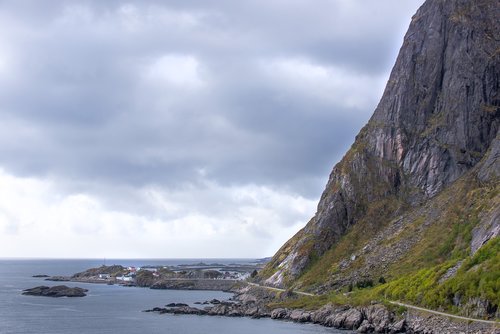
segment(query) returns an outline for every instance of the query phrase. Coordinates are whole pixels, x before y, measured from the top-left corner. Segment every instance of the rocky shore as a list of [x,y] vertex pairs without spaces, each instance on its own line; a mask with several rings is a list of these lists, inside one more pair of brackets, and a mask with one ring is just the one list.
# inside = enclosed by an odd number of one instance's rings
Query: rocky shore
[[67,281],[71,281],[71,278],[66,276],[45,276],[48,277],[44,279],[47,281],[54,281],[59,282],[59,281],[63,282]]
[[326,305],[316,310],[310,310],[279,308],[269,308],[269,302],[276,301],[287,298],[286,293],[277,293],[256,287],[245,286],[236,290],[234,297],[227,301],[208,301],[201,303],[204,307],[200,308],[182,304],[171,303],[163,307],[155,307],[144,312],[156,312],[160,314],[182,314],[216,316],[243,317],[261,318],[266,317],[274,319],[305,323],[313,323],[339,329],[355,330],[359,333],[401,333],[424,334],[489,333],[500,334],[500,330],[495,329],[485,324],[470,324],[452,321],[438,316],[427,316],[419,314],[410,314],[406,312],[400,315],[395,314],[383,305],[375,302],[368,306],[360,307]]
[[82,297],[86,296],[87,289],[76,287],[70,287],[63,285],[50,287],[46,286],[40,286],[29,289],[23,290],[23,295],[39,296],[52,297],[58,298],[59,297]]

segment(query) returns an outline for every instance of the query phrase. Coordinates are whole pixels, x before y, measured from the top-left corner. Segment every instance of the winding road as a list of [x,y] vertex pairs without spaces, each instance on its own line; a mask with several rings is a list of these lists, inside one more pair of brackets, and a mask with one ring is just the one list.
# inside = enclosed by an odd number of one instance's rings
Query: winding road
[[460,316],[442,312],[432,310],[412,305],[394,301],[389,301],[389,303],[396,305],[402,306],[411,309],[413,309],[425,312],[439,315],[468,321],[484,323],[498,325],[496,326],[500,326],[500,322],[496,321],[478,319]]
[[[265,286],[254,283],[249,282],[245,282],[248,284],[252,286],[260,287],[263,288],[274,291],[283,292],[287,290],[279,288],[273,287]],[[303,292],[299,291],[292,291],[295,293],[300,295],[309,296],[317,296],[317,295],[310,293]]]
[[[407,308],[438,315],[453,318],[459,319],[467,321],[483,323],[492,324],[496,326],[494,327],[500,326],[500,322],[496,321],[478,319],[460,316],[442,312],[432,310],[416,306],[395,301],[389,301],[389,303],[396,305],[405,307]],[[263,288],[275,291],[282,292],[287,290],[284,289],[260,285],[259,284],[247,282],[249,285]],[[309,296],[318,296],[314,294],[298,291],[292,291],[295,293],[300,295]]]

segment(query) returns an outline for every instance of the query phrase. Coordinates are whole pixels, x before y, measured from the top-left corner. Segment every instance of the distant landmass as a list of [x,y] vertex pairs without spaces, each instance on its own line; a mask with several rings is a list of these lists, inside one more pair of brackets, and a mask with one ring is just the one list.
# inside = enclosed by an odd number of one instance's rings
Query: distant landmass
[[232,263],[228,264],[214,263],[209,264],[202,262],[190,264],[166,265],[150,265],[138,267],[133,266],[111,265],[108,266],[104,265],[86,270],[69,276],[58,276],[36,275],[33,277],[45,278],[46,281],[66,281],[87,283],[108,284],[117,284],[127,286],[147,287],[153,289],[199,290],[230,290],[235,283],[257,275],[257,270],[261,270],[265,263],[265,260],[258,260],[251,263]]

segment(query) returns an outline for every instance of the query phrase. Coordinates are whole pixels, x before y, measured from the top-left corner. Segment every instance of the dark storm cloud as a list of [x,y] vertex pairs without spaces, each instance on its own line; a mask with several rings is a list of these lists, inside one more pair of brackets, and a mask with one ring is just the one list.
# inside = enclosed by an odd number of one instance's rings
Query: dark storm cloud
[[[242,1],[150,1],[91,1],[0,1],[0,122],[0,165],[15,174],[52,177],[63,183],[98,183],[110,185],[175,187],[201,179],[209,179],[221,184],[262,184],[280,188],[309,197],[317,197],[333,163],[341,157],[371,113],[378,99],[385,79],[408,21],[408,13],[413,12],[422,1]],[[335,95],[343,87],[337,75],[342,75],[345,85],[360,89],[347,95],[359,96],[359,103],[347,103],[345,94]],[[330,84],[332,94],[322,92]]]

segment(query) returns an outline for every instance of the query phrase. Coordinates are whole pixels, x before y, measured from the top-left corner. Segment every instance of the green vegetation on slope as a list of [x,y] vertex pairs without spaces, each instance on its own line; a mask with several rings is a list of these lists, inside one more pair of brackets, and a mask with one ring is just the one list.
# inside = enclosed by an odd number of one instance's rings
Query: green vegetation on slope
[[[385,222],[390,222],[389,218],[395,210],[396,210],[403,204],[393,196],[389,196],[370,205],[364,218],[352,227],[343,238],[322,256],[312,263],[302,276],[298,278],[296,286],[300,287],[304,287],[310,290],[323,284],[333,275],[338,272],[338,265],[340,261],[364,246],[377,231],[386,226]],[[355,262],[355,265],[361,265],[360,261]]]
[[484,301],[488,301],[494,310],[500,303],[500,238],[497,237],[491,240],[472,257],[467,258],[454,276],[440,284],[439,280],[446,271],[455,265],[457,261],[450,261],[432,268],[421,270],[414,274],[400,278],[376,289],[379,294],[394,300],[403,300],[418,305],[434,309],[442,309],[457,312],[454,297],[458,303],[464,303],[473,298],[479,298]]
[[350,293],[332,291],[326,294],[315,296],[304,296],[297,299],[292,299],[269,305],[273,307],[299,308],[308,310],[317,309],[326,304],[344,305],[348,304],[353,306],[368,305],[371,301],[376,300],[393,309],[396,307],[387,302],[391,300],[398,300],[436,310],[440,310],[459,314],[459,309],[454,300],[464,303],[473,298],[478,298],[489,302],[490,310],[495,311],[500,303],[500,237],[491,240],[474,255],[463,262],[456,275],[440,283],[440,280],[449,269],[456,265],[458,261],[450,261],[428,269],[423,269],[413,274],[408,275],[388,283],[379,283],[374,287],[366,289],[356,288]]
[[[405,226],[396,233],[385,234],[377,246],[389,250],[396,249],[408,242],[412,238],[416,240],[402,257],[383,268],[368,268],[367,259],[362,255],[341,270],[340,263],[364,247],[369,240],[380,231],[386,231],[392,222],[385,218],[402,204],[395,197],[390,196],[369,206],[366,218],[354,225],[343,238],[321,257],[312,263],[302,276],[295,281],[293,287],[310,291],[329,283],[330,291],[318,297],[302,297],[275,306],[294,307],[312,309],[328,303],[359,305],[366,304],[373,300],[398,300],[433,309],[465,314],[466,304],[474,299],[480,300],[488,305],[490,316],[500,304],[500,243],[499,238],[492,239],[477,252],[474,256],[470,257],[470,245],[474,228],[478,225],[482,216],[500,205],[500,184],[496,182],[485,184],[478,181],[470,174],[458,180],[450,187],[434,198],[429,204],[416,208],[412,213],[405,216]],[[362,289],[355,287],[360,282],[347,280],[356,272],[368,272],[369,276],[365,277],[357,275],[358,279],[368,279],[374,282],[375,286]],[[446,281],[442,278],[448,270],[455,266],[460,268]]]

